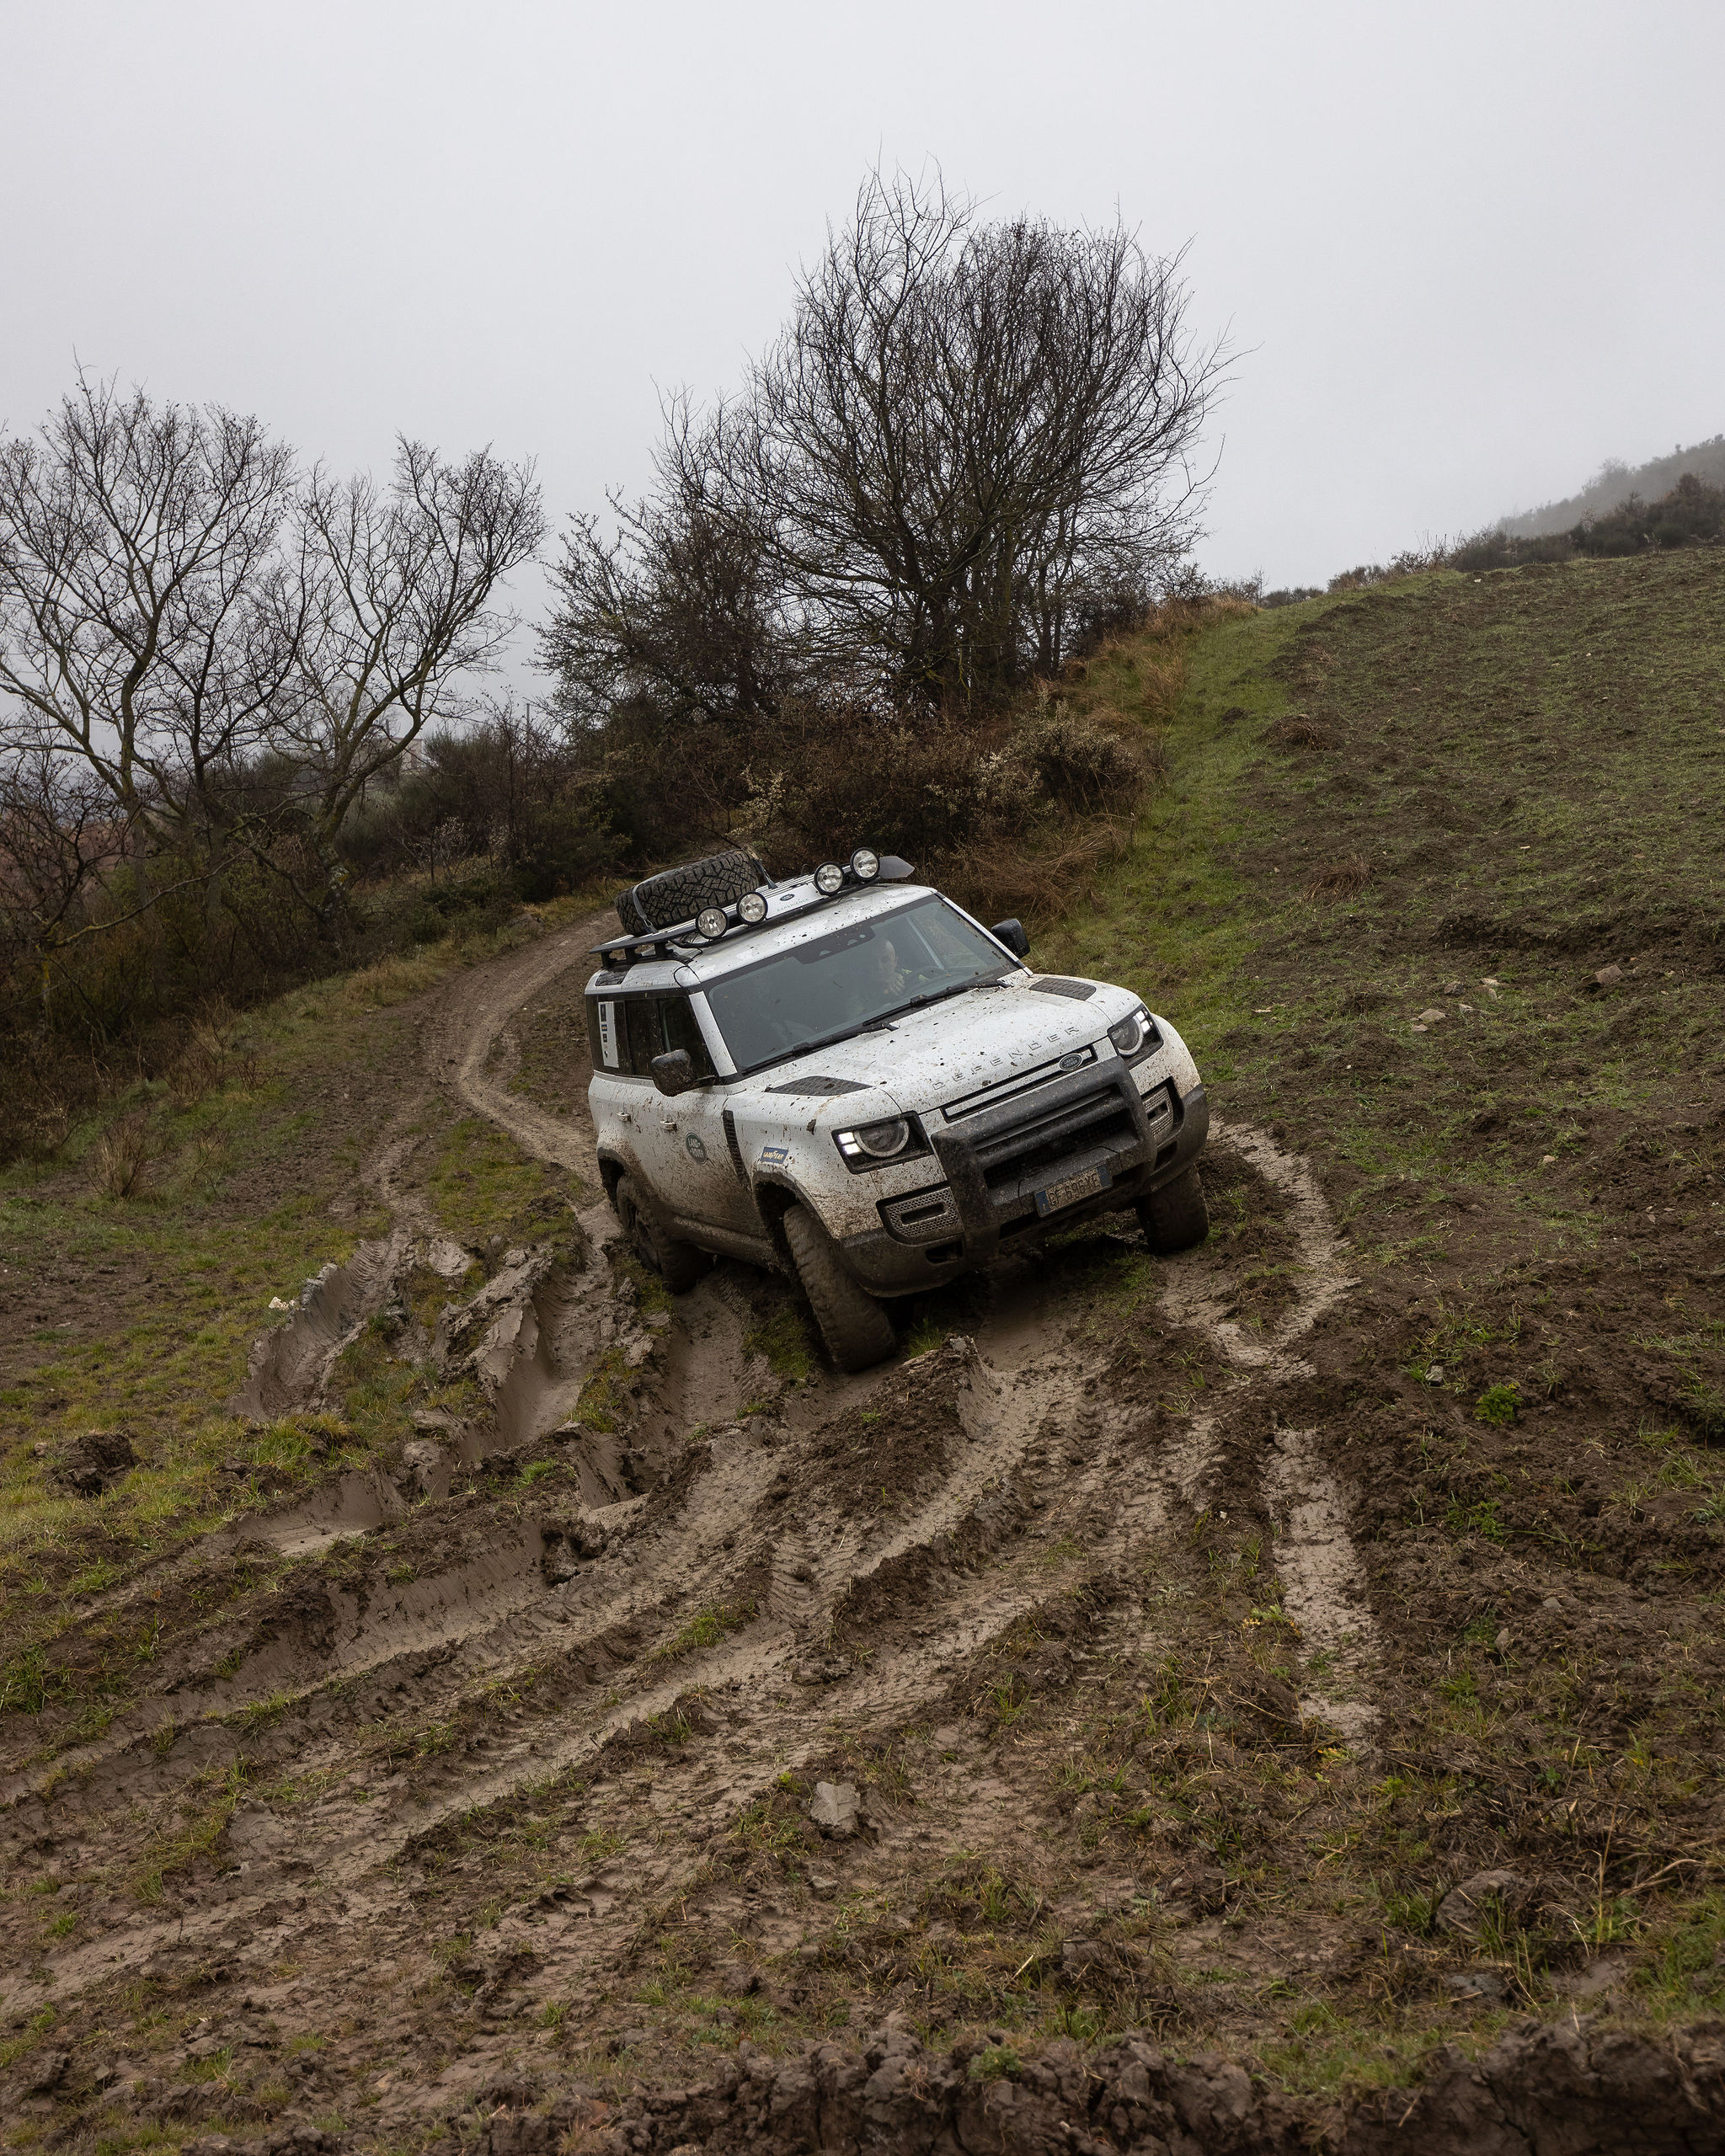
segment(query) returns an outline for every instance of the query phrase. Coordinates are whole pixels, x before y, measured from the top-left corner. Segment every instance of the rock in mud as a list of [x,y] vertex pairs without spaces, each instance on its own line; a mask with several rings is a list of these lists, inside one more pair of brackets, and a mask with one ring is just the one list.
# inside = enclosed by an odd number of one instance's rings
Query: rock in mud
[[852,1664],[844,1657],[825,1656],[803,1661],[795,1665],[792,1673],[793,1683],[802,1686],[816,1686],[841,1682],[852,1674]]
[[428,1493],[443,1457],[441,1447],[427,1439],[409,1440],[403,1448],[403,1464],[412,1486],[421,1496]]
[[63,1492],[83,1497],[97,1497],[112,1486],[136,1464],[137,1457],[128,1433],[120,1430],[89,1433],[75,1440],[52,1460],[48,1470],[49,1481]]
[[47,2095],[56,2089],[71,2067],[71,2053],[62,2050],[48,2052],[41,2057],[24,2085],[24,2093],[28,2095]]
[[845,1840],[853,1838],[861,1829],[862,1806],[854,1784],[818,1782],[807,1815],[826,1838]]
[[1611,987],[1622,981],[1625,977],[1624,970],[1621,966],[1612,963],[1598,969],[1594,975],[1594,982],[1600,987]]
[[1459,1883],[1444,1897],[1438,1908],[1437,1921],[1443,1929],[1459,1937],[1475,1937],[1493,1903],[1512,1919],[1525,1913],[1533,1897],[1533,1886],[1525,1876],[1509,1870],[1491,1870],[1477,1874]]

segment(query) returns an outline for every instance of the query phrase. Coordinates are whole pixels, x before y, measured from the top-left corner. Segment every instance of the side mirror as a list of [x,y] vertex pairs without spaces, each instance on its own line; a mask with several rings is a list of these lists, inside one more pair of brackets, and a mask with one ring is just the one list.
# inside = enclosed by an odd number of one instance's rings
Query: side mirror
[[991,933],[1016,957],[1022,960],[1028,958],[1030,946],[1028,934],[1018,918],[1010,918],[994,924]]
[[686,1049],[676,1049],[653,1057],[649,1068],[658,1091],[665,1096],[674,1097],[692,1088],[696,1081],[692,1057]]

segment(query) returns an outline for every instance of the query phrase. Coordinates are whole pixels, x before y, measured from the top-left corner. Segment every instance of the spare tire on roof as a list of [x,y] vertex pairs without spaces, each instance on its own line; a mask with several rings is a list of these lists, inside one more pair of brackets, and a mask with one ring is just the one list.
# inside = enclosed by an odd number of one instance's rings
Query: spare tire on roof
[[644,935],[692,921],[704,906],[727,906],[769,879],[761,862],[750,852],[734,851],[670,869],[623,890],[616,899],[617,912],[627,934]]

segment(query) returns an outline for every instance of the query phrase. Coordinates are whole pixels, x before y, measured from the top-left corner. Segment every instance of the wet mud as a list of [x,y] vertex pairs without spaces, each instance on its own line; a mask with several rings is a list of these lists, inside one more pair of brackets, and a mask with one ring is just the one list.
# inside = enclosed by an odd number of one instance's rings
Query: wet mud
[[[345,1347],[386,1320],[468,1405],[423,1415],[401,1456],[332,1476],[128,1589],[156,1627],[148,1684],[101,1732],[66,1743],[51,1762],[15,1753],[0,1780],[0,1837],[10,1875],[74,1886],[97,1869],[109,1884],[44,1944],[33,1934],[0,1975],[0,2015],[37,2034],[20,2053],[12,2113],[66,2146],[150,2124],[208,2151],[236,2147],[629,2151],[700,2148],[1700,2150],[1719,2145],[1725,2101],[1717,2031],[1619,2026],[1610,1968],[1596,1951],[1544,1951],[1548,1972],[1605,1967],[1597,1994],[1528,2017],[1518,1963],[1328,1888],[1359,1820],[1385,1819],[1434,1742],[1418,1711],[1435,1651],[1406,1621],[1411,1579],[1453,1633],[1477,1619],[1454,1549],[1400,1534],[1409,1454],[1370,1433],[1419,1398],[1403,1374],[1409,1321],[1363,1293],[1311,1163],[1252,1123],[1216,1124],[1207,1169],[1221,1226],[1204,1249],[1165,1262],[1103,1223],[905,1317],[912,1336],[895,1361],[860,1380],[775,1363],[767,1342],[795,1319],[784,1283],[722,1263],[675,1305],[642,1278],[603,1203],[588,1203],[555,1239],[477,1254],[438,1230],[407,1139],[392,1132],[368,1177],[393,1219],[390,1234],[324,1270],[255,1348],[239,1411],[263,1418],[339,1406],[333,1388]],[[511,1086],[526,1006],[569,989],[591,924],[457,979],[427,1014],[429,1082],[600,1188],[578,1094],[556,1111]],[[1583,1911],[1589,1874],[1618,1886],[1601,1835],[1646,1857],[1642,1876],[1696,1860],[1656,1843],[1626,1798],[1607,1831],[1569,1795],[1565,1818],[1517,1797],[1488,1848],[1470,1796],[1402,1867],[1445,1891],[1513,1843],[1530,1879],[1526,1908]],[[1290,2048],[1278,2002],[1293,1991],[1338,2026],[1388,2014],[1372,2073],[1321,2076]],[[1438,2043],[1461,1998],[1502,2003],[1458,2050]],[[444,1283],[449,1299],[426,1326],[414,1315],[414,1281]],[[1525,1563],[1518,1607],[1532,1613],[1550,1583]]]

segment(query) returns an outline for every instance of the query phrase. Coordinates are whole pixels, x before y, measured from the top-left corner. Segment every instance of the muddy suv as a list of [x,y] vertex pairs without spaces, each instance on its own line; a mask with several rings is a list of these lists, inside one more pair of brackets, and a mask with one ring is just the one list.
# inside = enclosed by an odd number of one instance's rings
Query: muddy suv
[[1175,1030],[1121,986],[1033,971],[1025,933],[1016,920],[985,928],[936,890],[913,883],[908,863],[863,849],[809,873],[777,882],[747,853],[721,855],[637,883],[617,900],[624,933],[595,953],[605,962],[585,990],[593,1067],[590,1096],[606,1192],[630,1239],[675,1293],[686,1291],[718,1253],[774,1267],[802,1283],[834,1362],[843,1370],[867,1369],[894,1350],[887,1300],[926,1290],[1093,1214],[1133,1209],[1152,1251],[1167,1254],[1203,1241],[1209,1224],[1194,1163],[1208,1129],[1206,1098],[1193,1058]]

